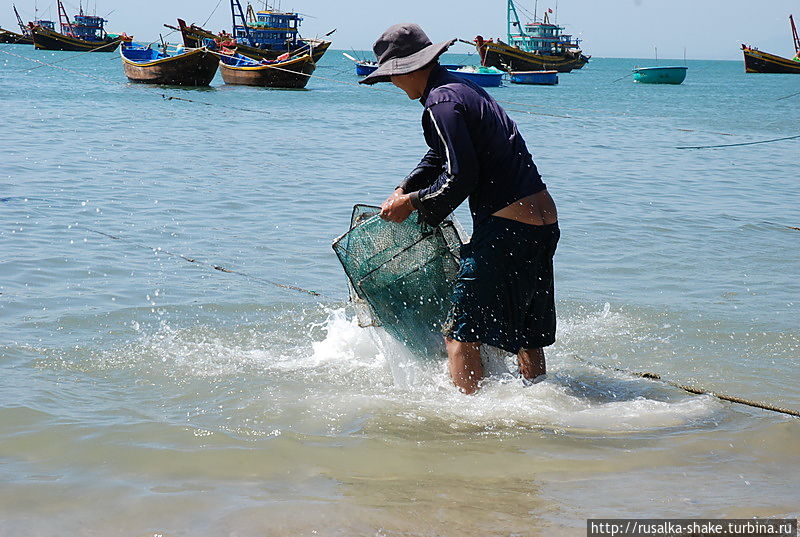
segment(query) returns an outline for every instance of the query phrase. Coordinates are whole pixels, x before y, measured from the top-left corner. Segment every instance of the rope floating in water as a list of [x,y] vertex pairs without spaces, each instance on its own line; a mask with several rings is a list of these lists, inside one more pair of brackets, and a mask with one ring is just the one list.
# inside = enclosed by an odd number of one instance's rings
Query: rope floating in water
[[800,95],[800,92],[796,92],[776,99],[776,101],[778,101],[790,98],[795,96]]
[[122,84],[122,83],[84,73],[74,70],[55,65],[52,63],[44,62],[33,58],[9,52],[5,50],[0,50],[2,53],[19,58],[34,62],[39,64],[75,74],[106,83],[117,84]]
[[159,94],[164,100],[171,101],[173,100],[205,105],[206,106],[217,106],[242,111],[254,113],[262,113],[268,115],[272,113],[265,110],[252,109],[232,106],[219,103],[212,103],[185,98],[176,96],[172,96],[164,94]]
[[325,297],[321,293],[295,286],[281,283],[255,276],[239,271],[226,268],[222,266],[207,262],[168,251],[160,247],[156,248],[141,244],[125,238],[82,226],[73,226],[74,228],[81,229],[115,240],[130,244],[139,248],[150,250],[156,253],[162,253],[169,256],[182,259],[188,262],[207,266],[217,271],[242,276],[254,281],[289,290],[300,292],[319,297]]
[[676,149],[701,149],[722,148],[744,146],[777,142],[782,141],[796,139],[800,138],[800,135],[795,135],[793,136],[785,137],[758,141],[728,144],[701,146],[677,146]]
[[[81,51],[73,55],[68,56],[52,62],[53,64],[62,62],[82,55],[89,52],[93,52],[106,47],[110,45],[114,41],[104,44],[98,47],[89,50]],[[44,63],[38,66],[27,69],[19,69],[22,71],[29,72],[42,67],[47,66],[51,66],[53,65]]]
[[594,367],[607,370],[611,370],[650,380],[655,380],[694,394],[701,395],[709,395],[719,399],[756,408],[780,413],[796,417],[800,417],[800,411],[780,407],[770,404],[746,399],[740,397],[723,394],[697,387],[682,384],[664,379],[658,374],[650,372],[635,372],[620,368],[597,364],[577,356],[573,356],[576,360]]

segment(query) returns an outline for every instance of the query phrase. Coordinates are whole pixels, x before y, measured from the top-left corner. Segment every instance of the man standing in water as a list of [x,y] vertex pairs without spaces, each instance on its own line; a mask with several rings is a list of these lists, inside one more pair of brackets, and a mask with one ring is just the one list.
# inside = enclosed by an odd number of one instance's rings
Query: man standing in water
[[486,91],[439,66],[438,59],[455,40],[433,44],[417,24],[400,24],[390,27],[373,46],[380,67],[360,83],[391,82],[424,106],[422,124],[428,151],[417,166],[382,205],[381,218],[402,223],[415,209],[429,225],[438,225],[468,197],[474,226],[471,241],[461,249],[461,265],[453,293],[453,305],[444,327],[449,369],[453,382],[465,394],[475,393],[483,376],[479,345],[488,344],[517,354],[521,374],[530,381],[546,373],[544,347],[554,343],[556,327],[552,262],[559,236],[556,207],[514,122]]

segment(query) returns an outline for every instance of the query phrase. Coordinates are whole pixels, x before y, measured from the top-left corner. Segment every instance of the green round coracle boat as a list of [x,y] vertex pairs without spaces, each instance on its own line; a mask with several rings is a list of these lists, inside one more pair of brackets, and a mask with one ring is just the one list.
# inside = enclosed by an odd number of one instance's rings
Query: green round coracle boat
[[635,82],[650,84],[680,84],[685,80],[688,67],[684,66],[667,66],[663,67],[638,67],[633,69],[633,78]]

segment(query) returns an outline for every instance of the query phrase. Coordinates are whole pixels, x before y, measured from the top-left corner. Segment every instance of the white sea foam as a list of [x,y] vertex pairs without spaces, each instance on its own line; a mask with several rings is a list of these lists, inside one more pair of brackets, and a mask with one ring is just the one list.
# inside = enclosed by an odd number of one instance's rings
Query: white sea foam
[[145,375],[205,379],[212,385],[221,380],[246,375],[261,382],[241,389],[254,391],[263,382],[281,393],[269,402],[272,409],[283,409],[292,414],[309,412],[322,422],[356,422],[359,414],[411,415],[423,420],[441,419],[456,427],[537,427],[559,430],[606,432],[636,431],[681,426],[709,418],[722,407],[714,398],[692,396],[662,384],[595,367],[574,359],[574,355],[589,354],[597,347],[622,339],[631,341],[639,329],[634,319],[606,309],[560,322],[560,343],[548,349],[548,378],[529,386],[516,374],[515,358],[502,352],[485,353],[486,377],[476,396],[461,395],[451,383],[443,356],[422,361],[380,328],[363,328],[342,308],[310,314],[320,321],[299,323],[294,332],[277,322],[266,331],[213,331],[197,328],[178,330],[163,324],[155,333],[145,333],[133,344],[105,353],[98,365],[105,369],[122,367],[141,369]]
[[[380,394],[390,405],[413,410],[417,413],[474,425],[536,426],[607,431],[624,431],[679,426],[711,415],[722,406],[710,397],[690,396],[647,380],[632,378],[625,374],[598,370],[572,360],[557,350],[549,354],[549,376],[544,381],[528,387],[516,374],[515,361],[498,352],[484,360],[488,374],[478,395],[470,397],[459,394],[450,382],[444,361],[422,362],[380,328],[359,328],[355,320],[348,320],[343,311],[333,311],[326,325],[327,337],[314,344],[314,354],[310,362],[318,366],[342,367],[342,361],[355,368],[368,366],[373,374],[391,373],[392,390]],[[604,333],[604,326],[614,333],[624,332],[631,322],[620,314],[612,314],[607,306],[603,311],[572,323],[564,323],[575,346],[581,338],[592,339]]]

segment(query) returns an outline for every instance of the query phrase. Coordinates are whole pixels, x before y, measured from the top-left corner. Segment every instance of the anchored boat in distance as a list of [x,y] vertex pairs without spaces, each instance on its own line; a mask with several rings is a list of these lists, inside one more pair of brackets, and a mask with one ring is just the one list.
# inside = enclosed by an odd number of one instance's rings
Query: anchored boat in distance
[[282,58],[274,60],[255,59],[236,53],[229,54],[223,49],[223,54],[220,58],[220,70],[225,83],[231,85],[242,85],[289,89],[303,89],[317,66],[310,55],[306,54],[289,58]]
[[522,24],[514,0],[507,0],[507,43],[500,40],[486,40],[481,36],[477,36],[471,44],[475,46],[481,58],[482,66],[495,67],[505,71],[530,71],[553,70],[560,72],[568,72],[581,68],[590,60],[590,56],[583,54],[580,48],[580,39],[561,33],[565,28],[550,22],[551,9],[545,11],[542,22],[538,21],[535,12],[533,21]]
[[648,84],[668,84],[677,85],[682,84],[686,77],[688,67],[684,66],[658,66],[654,67],[635,67],[633,70],[633,78],[634,82]]
[[[0,28],[0,43],[7,44],[34,44],[28,28],[23,22],[15,5],[11,4],[16,17],[21,33],[18,33]],[[45,21],[36,21],[40,23]],[[52,22],[49,21],[52,27]]]
[[747,73],[791,73],[800,74],[800,41],[792,14],[789,19],[792,31],[795,50],[795,57],[791,59],[760,51],[756,48],[742,44],[742,49],[744,57],[745,69]]
[[208,86],[213,79],[217,71],[219,63],[219,58],[213,51],[203,47],[196,49],[186,49],[181,46],[171,51],[166,43],[159,49],[154,49],[149,45],[141,45],[124,43],[120,48],[123,70],[126,76],[131,82],[152,84],[190,86]]
[[[184,20],[178,19],[179,27],[165,26],[181,32],[185,46],[189,48],[201,47],[204,39],[211,39],[228,48],[235,49],[237,53],[251,58],[273,60],[282,55],[288,53],[292,56],[299,54],[310,54],[315,62],[319,61],[331,45],[331,41],[322,39],[300,37],[299,28],[302,18],[298,13],[288,12],[272,9],[255,12],[249,3],[246,16],[238,0],[230,0],[231,14],[233,22],[232,35],[224,31],[216,34],[196,25],[187,25]],[[330,35],[336,30],[331,30],[325,37]]]
[[74,16],[74,20],[70,22],[61,0],[57,0],[60,26],[60,32],[55,31],[53,21],[37,21],[28,25],[36,49],[68,51],[103,52],[113,52],[124,41],[130,41],[129,37],[125,35],[108,34],[104,28],[104,23],[109,22],[102,17],[85,14],[81,6],[78,14]]
[[40,26],[54,31],[54,22],[49,20],[39,19],[37,15],[35,20],[28,25],[24,24],[22,19],[15,5],[11,4],[16,17],[18,25],[20,29],[20,33],[18,33],[0,28],[0,43],[11,44],[26,44],[33,45],[34,43],[31,31],[31,26]]

